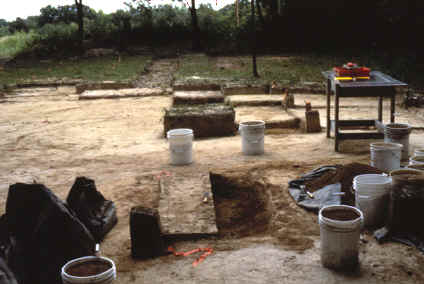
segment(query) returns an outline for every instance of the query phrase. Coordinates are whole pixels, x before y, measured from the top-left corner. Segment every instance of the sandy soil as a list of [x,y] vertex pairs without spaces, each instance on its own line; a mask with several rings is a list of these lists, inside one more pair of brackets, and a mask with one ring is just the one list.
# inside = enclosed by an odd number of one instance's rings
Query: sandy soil
[[[379,245],[366,233],[360,249],[361,268],[352,274],[336,273],[321,266],[319,256],[319,228],[317,224],[317,216],[296,206],[287,193],[287,182],[302,173],[325,164],[357,162],[369,163],[369,141],[346,141],[342,143],[342,153],[334,153],[334,140],[326,138],[325,133],[305,134],[300,131],[283,131],[266,135],[265,141],[266,153],[258,157],[246,157],[241,154],[240,136],[197,140],[194,144],[194,164],[183,167],[173,167],[169,165],[168,143],[163,138],[163,109],[171,104],[171,97],[134,98],[111,100],[78,101],[72,88],[21,90],[12,96],[8,96],[0,106],[0,151],[2,159],[0,166],[0,212],[3,213],[9,185],[16,182],[31,182],[35,180],[48,186],[60,197],[64,199],[77,176],[84,175],[95,179],[98,189],[108,198],[117,203],[119,222],[101,245],[102,254],[113,259],[117,263],[118,277],[117,283],[319,283],[424,283],[424,256],[414,248],[392,243]],[[212,169],[233,169],[241,166],[250,168],[252,177],[261,177],[271,188],[274,211],[269,229],[264,232],[241,236],[225,236],[192,241],[180,241],[175,244],[176,250],[188,250],[200,247],[211,247],[215,252],[194,269],[191,264],[196,256],[178,258],[172,255],[145,261],[133,260],[130,256],[129,211],[132,206],[141,205],[155,208],[158,204],[158,175],[164,170],[177,174],[187,172],[207,173]],[[236,107],[237,120],[254,119],[272,119],[280,116],[287,117],[279,107]],[[414,109],[407,111],[398,109],[403,119],[413,121],[415,125],[423,126],[423,111]],[[371,107],[358,108],[354,105],[345,111],[354,118],[369,115]],[[424,145],[423,132],[415,131],[410,136],[411,149]],[[313,96],[319,104],[324,105],[324,96]],[[320,109],[321,123],[325,125],[324,109]],[[301,118],[303,110],[299,109],[297,115]]]

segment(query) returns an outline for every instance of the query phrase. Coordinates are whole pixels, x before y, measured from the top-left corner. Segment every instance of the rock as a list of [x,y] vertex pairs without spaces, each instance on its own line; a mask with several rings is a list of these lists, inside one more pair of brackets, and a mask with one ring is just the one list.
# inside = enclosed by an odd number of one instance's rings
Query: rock
[[131,246],[131,251],[132,257],[145,259],[160,256],[165,254],[165,247],[160,230],[160,223],[158,211],[154,209],[139,206],[131,208],[130,215],[130,224]]
[[96,188],[94,180],[83,177],[77,177],[67,197],[67,203],[71,209],[75,212],[80,221],[88,228],[97,242],[100,242],[111,229],[116,225],[117,221],[116,208],[114,202],[105,199],[101,193]]
[[10,186],[6,206],[6,219],[8,230],[16,239],[17,243],[23,248],[19,256],[19,261],[11,269],[21,278],[20,284],[57,284],[61,283],[60,271],[62,266],[71,259],[94,254],[95,242],[93,237],[88,230],[65,204],[55,196],[53,192],[42,184],[26,184],[18,183]]

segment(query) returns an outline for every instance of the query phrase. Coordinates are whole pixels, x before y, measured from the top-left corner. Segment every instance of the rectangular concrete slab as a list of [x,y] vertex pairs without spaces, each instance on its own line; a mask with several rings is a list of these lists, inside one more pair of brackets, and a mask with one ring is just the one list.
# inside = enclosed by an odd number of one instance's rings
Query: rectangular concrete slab
[[[161,225],[161,233],[166,236],[183,237],[210,235],[217,234],[218,232],[216,221],[214,203],[211,191],[211,185],[208,173],[194,175],[194,174],[177,175],[176,173],[169,176],[160,178],[160,190],[159,213]],[[207,195],[207,203],[202,199]]]

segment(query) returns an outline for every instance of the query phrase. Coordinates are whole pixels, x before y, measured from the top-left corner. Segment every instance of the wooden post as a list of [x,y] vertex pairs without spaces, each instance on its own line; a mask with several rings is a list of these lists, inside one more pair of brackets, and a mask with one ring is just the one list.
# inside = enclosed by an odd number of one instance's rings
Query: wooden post
[[308,133],[321,132],[322,129],[321,129],[319,112],[316,110],[310,110],[312,111],[307,111],[305,112],[306,124],[306,132]]

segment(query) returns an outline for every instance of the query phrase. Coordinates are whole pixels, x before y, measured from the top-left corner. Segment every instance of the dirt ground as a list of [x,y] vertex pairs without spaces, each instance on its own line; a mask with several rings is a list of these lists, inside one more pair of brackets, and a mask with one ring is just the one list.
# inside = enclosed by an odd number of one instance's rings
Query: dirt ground
[[[97,187],[107,198],[117,203],[119,223],[101,244],[101,253],[115,261],[117,266],[117,284],[138,283],[384,283],[424,283],[424,256],[414,248],[394,243],[377,244],[370,234],[365,234],[360,247],[360,269],[352,274],[339,273],[323,268],[320,263],[319,232],[316,215],[297,207],[287,193],[287,182],[302,173],[326,164],[358,162],[369,163],[369,141],[346,141],[341,144],[342,153],[334,153],[334,140],[326,138],[325,133],[306,134],[299,130],[286,130],[268,133],[265,138],[265,155],[250,158],[241,154],[241,136],[196,140],[194,144],[194,164],[182,167],[170,167],[167,141],[163,137],[163,109],[171,104],[171,97],[154,97],[107,100],[79,101],[73,88],[62,87],[58,89],[36,89],[22,90],[3,99],[0,108],[0,213],[4,212],[8,186],[16,182],[40,182],[53,190],[60,198],[65,199],[76,177],[82,175],[95,179]],[[130,258],[129,209],[137,205],[158,207],[158,176],[164,170],[174,173],[208,172],[212,169],[250,171],[251,177],[260,179],[271,187],[273,210],[270,226],[266,232],[175,242],[176,249],[184,251],[200,247],[211,247],[215,251],[196,267],[190,265],[197,256],[177,257],[171,255],[145,261]],[[236,117],[238,121],[250,119],[274,120],[292,116],[302,117],[303,109],[296,109],[290,114],[285,114],[281,107],[236,107]],[[350,101],[344,110],[346,115],[358,118],[366,117],[377,111],[371,103]],[[405,110],[397,108],[399,120],[409,122],[415,126],[423,126],[423,111],[415,109]],[[424,131],[416,130],[410,136],[411,149],[424,146]],[[315,105],[324,105],[324,95],[301,95],[300,102],[309,97]],[[325,109],[320,107],[321,123],[325,127]]]

